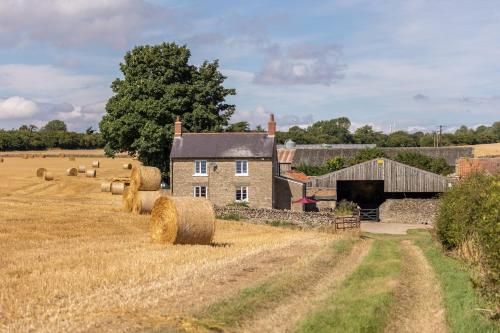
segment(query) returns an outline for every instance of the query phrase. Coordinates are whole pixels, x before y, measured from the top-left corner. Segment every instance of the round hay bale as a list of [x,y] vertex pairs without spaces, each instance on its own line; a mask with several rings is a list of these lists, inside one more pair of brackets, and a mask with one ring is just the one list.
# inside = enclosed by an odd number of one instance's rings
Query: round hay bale
[[159,190],[157,191],[136,191],[134,194],[133,204],[132,208],[132,212],[138,214],[148,214],[152,211],[155,201],[159,198],[168,195],[168,191]]
[[156,191],[160,189],[161,180],[161,173],[159,169],[155,167],[142,166],[138,166],[133,168],[131,174],[130,181],[131,179],[131,186],[134,190],[139,191]]
[[96,176],[96,170],[94,169],[90,170],[87,170],[86,173],[86,177],[93,178],[97,177]]
[[130,163],[125,163],[127,164],[123,164],[122,167],[124,169],[132,169],[132,164]]
[[86,171],[86,167],[83,165],[79,165],[78,168],[78,173],[85,173]]
[[126,212],[131,212],[132,210],[134,197],[134,193],[131,188],[130,186],[126,186],[124,190],[122,195],[122,199],[123,207]]
[[42,153],[41,158],[45,158],[48,156],[45,154],[43,154]]
[[125,184],[122,182],[112,182],[111,187],[111,193],[114,195],[122,195],[124,191],[125,187]]
[[97,160],[93,161],[92,162],[92,166],[95,168],[99,168],[100,166],[100,162]]
[[75,157],[69,157],[69,161],[75,161]]
[[77,176],[78,172],[79,171],[75,168],[68,168],[66,172],[67,176]]
[[59,153],[59,157],[64,158],[65,156],[65,154],[63,153]]
[[23,154],[22,157],[24,159],[28,159],[29,158],[28,154]]
[[101,185],[101,192],[111,192],[111,186],[112,182],[106,181],[107,182],[102,182]]
[[54,177],[52,173],[50,172],[45,172],[44,175],[44,180],[46,181],[50,181],[54,180]]
[[4,158],[0,158],[0,163],[3,163],[4,162]]
[[210,201],[204,198],[184,197],[160,197],[156,201],[153,207],[150,228],[150,236],[153,242],[165,244],[210,244],[213,238],[215,227],[215,216],[213,206]]
[[37,177],[43,177],[45,172],[48,171],[44,168],[38,168],[36,172]]

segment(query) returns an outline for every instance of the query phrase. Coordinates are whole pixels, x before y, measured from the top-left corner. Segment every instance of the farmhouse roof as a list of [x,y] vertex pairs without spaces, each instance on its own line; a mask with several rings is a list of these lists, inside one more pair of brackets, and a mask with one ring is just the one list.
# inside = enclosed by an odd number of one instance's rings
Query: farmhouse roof
[[171,159],[193,158],[272,158],[275,150],[275,144],[274,137],[267,134],[269,133],[185,133],[180,136],[174,138],[170,156]]

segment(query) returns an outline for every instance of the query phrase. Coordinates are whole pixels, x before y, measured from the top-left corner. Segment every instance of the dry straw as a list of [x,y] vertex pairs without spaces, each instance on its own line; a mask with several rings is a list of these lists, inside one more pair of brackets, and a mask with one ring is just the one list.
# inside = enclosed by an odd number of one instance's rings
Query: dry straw
[[122,195],[124,191],[125,187],[125,184],[122,182],[112,182],[111,187],[111,193],[114,195]]
[[111,186],[112,182],[108,181],[106,181],[101,183],[101,192],[111,192]]
[[75,157],[69,157],[69,161],[75,161]]
[[37,177],[43,177],[45,172],[46,172],[46,169],[44,168],[38,168],[36,172]]
[[96,171],[97,170],[94,169],[86,171],[86,177],[93,178],[97,177],[96,176]]
[[83,165],[79,165],[78,168],[78,173],[85,173],[86,171],[86,167]]
[[152,210],[156,200],[161,197],[167,196],[169,192],[162,190],[156,191],[137,191],[133,194],[134,196],[133,203],[132,212],[138,214],[149,214]]
[[52,173],[50,172],[45,172],[44,175],[44,180],[46,181],[50,181],[54,180],[54,177]]
[[0,158],[0,163],[3,163],[4,162],[4,158]]
[[95,168],[99,168],[100,166],[100,162],[97,160],[93,161],[92,162],[92,166]]
[[215,227],[215,216],[213,207],[209,200],[203,198],[185,197],[160,197],[154,204],[150,226],[150,235],[153,242],[165,244],[210,244],[213,238]]
[[24,159],[28,159],[29,158],[28,154],[23,154],[22,157]]
[[130,163],[125,163],[127,164],[123,164],[122,167],[124,169],[132,169],[132,164]]
[[126,212],[131,212],[134,204],[134,193],[131,188],[130,186],[126,186],[123,192],[122,199],[123,207]]
[[63,153],[59,153],[59,157],[64,158],[65,156],[65,154]]
[[77,176],[78,172],[79,171],[75,168],[68,168],[66,172],[67,176]]
[[142,166],[138,166],[133,168],[131,174],[130,181],[131,179],[131,186],[134,191],[156,191],[160,189],[161,179],[161,173],[159,169],[155,167]]

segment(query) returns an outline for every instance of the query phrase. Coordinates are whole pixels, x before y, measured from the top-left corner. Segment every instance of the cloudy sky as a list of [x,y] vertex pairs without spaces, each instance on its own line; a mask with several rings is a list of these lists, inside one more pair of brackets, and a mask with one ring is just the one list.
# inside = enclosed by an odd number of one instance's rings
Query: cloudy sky
[[372,123],[377,129],[433,130],[439,124],[451,129],[461,124],[472,126],[500,121],[500,2],[496,0],[405,1],[395,0],[283,1],[255,1],[81,0],[0,0],[0,128],[16,128],[22,124],[43,125],[47,120],[57,118],[67,122],[70,129],[78,130],[97,125],[102,116],[107,99],[111,96],[110,82],[121,75],[118,66],[125,52],[135,45],[172,41],[188,45],[192,52],[192,64],[199,64],[204,60],[219,59],[223,73],[227,76],[226,86],[237,88],[237,95],[229,100],[238,106],[233,120],[248,120],[252,125],[265,124],[269,113],[275,113],[281,129],[295,124],[306,125],[318,120],[348,116],[355,126]]

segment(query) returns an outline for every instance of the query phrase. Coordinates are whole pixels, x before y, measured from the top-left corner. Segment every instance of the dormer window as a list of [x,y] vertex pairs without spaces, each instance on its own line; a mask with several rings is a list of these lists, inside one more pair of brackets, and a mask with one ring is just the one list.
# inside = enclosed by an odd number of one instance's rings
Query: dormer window
[[246,160],[237,160],[236,163],[236,176],[248,176],[248,161]]
[[207,176],[207,161],[205,160],[195,160],[194,171],[194,176]]

